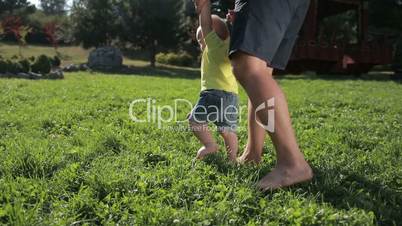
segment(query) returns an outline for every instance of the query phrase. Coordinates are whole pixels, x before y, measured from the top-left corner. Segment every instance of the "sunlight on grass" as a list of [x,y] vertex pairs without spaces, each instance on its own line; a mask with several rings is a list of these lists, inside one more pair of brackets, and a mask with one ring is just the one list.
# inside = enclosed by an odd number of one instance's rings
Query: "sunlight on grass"
[[[0,79],[0,219],[0,223],[8,223],[16,225],[69,225],[79,222],[91,224],[186,225],[267,225],[371,225],[375,224],[392,225],[402,221],[400,213],[402,200],[400,175],[402,167],[401,150],[402,119],[401,84],[390,81],[350,80],[327,80],[292,77],[279,80],[288,97],[292,116],[300,144],[309,162],[313,165],[316,176],[312,183],[302,185],[272,193],[263,194],[255,190],[254,183],[274,165],[274,155],[272,144],[268,142],[265,149],[264,164],[257,166],[235,166],[228,164],[223,152],[192,165],[192,160],[200,145],[190,133],[161,130],[154,124],[138,124],[131,122],[128,116],[128,108],[131,101],[137,98],[155,97],[158,105],[172,104],[175,98],[187,98],[191,101],[197,100],[199,89],[199,80],[180,77],[140,76],[125,76],[83,73],[67,74],[65,81],[36,81],[9,79]],[[244,130],[239,133],[240,143],[244,147],[247,138]],[[190,109],[181,109],[178,117],[185,117]],[[241,92],[241,104],[247,104],[246,96]],[[247,127],[244,119],[240,127]]]

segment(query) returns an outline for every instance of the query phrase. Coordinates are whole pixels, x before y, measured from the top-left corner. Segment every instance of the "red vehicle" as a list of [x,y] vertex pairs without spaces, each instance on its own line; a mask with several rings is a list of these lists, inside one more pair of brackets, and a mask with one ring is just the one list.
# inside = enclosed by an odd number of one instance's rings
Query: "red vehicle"
[[[388,43],[384,35],[378,35],[375,37],[368,32],[368,2],[365,0],[311,0],[310,8],[296,44],[288,66],[286,72],[291,73],[298,74],[308,70],[316,72],[320,74],[342,73],[349,74],[361,74],[366,73],[372,69],[375,65],[387,65],[392,63],[393,59],[393,50],[392,45]],[[232,7],[234,6],[234,0],[225,1]]]
[[[368,2],[363,0],[311,0],[310,8],[296,45],[288,67],[287,72],[292,73],[300,73],[307,70],[314,71],[318,73],[340,73],[359,74],[366,73],[376,65],[392,64],[393,52],[392,46],[388,43],[384,37],[369,37],[368,26]],[[349,26],[349,30],[344,28]]]

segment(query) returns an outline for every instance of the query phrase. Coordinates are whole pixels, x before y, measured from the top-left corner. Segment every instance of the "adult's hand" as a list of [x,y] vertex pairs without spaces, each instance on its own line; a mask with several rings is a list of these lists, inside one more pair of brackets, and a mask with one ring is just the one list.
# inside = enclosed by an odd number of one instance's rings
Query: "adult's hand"
[[234,10],[229,10],[227,15],[226,16],[227,21],[229,21],[232,25],[234,22],[235,18],[235,14]]

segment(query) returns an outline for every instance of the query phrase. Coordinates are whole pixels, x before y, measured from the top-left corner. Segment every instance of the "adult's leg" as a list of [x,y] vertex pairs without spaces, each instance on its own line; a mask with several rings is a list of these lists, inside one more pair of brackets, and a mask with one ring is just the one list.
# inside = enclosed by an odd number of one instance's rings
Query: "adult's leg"
[[250,99],[248,102],[248,139],[246,147],[242,155],[239,159],[239,163],[260,163],[262,159],[263,149],[266,133],[265,129],[257,124],[257,121],[255,115],[255,111],[256,111]]
[[[258,187],[263,190],[276,189],[312,179],[312,171],[305,159],[298,146],[294,132],[292,127],[286,99],[282,91],[272,76],[273,69],[268,67],[266,62],[256,57],[240,51],[232,55],[233,70],[236,77],[246,91],[253,105],[258,106],[272,98],[275,98],[275,132],[269,134],[275,147],[277,156],[277,163],[275,168],[259,182]],[[264,125],[268,125],[268,109],[257,112],[257,116]]]
[[198,150],[196,158],[200,160],[204,158],[205,156],[218,152],[219,148],[219,147],[208,128],[208,124],[200,124],[193,122],[190,121],[190,126],[195,136],[199,139],[203,146]]

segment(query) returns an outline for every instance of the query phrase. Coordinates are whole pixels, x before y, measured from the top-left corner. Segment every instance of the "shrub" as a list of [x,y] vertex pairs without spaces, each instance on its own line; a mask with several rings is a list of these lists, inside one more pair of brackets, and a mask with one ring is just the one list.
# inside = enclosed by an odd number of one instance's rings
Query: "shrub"
[[23,70],[23,66],[17,62],[15,62],[10,60],[6,60],[4,61],[3,62],[3,69],[1,69],[2,73],[11,73],[16,74],[22,71]]
[[47,74],[51,71],[51,59],[48,57],[44,55],[40,55],[35,61],[33,65],[32,66],[32,71],[36,73]]
[[27,59],[32,63],[34,63],[36,59],[35,56],[32,56]]
[[36,58],[35,57],[25,58],[18,58],[13,57],[10,59],[5,59],[2,57],[0,57],[0,73],[4,74],[7,73],[17,74],[20,73],[29,73],[30,71],[42,74],[46,74],[50,73],[52,65],[56,67],[60,66],[61,62],[60,58],[56,56],[52,58],[45,55],[42,55]]
[[159,63],[163,64],[167,64],[181,66],[191,66],[193,63],[193,57],[189,54],[186,52],[182,52],[184,51],[177,53],[160,53],[156,55],[156,61]]
[[9,59],[4,59],[0,58],[0,73],[10,73],[17,74],[23,72],[23,73],[27,73],[30,71],[31,65],[28,59],[18,59],[12,58],[11,60]]
[[158,53],[156,56],[156,62],[163,64],[167,64],[167,54],[163,53]]
[[24,66],[19,63],[21,62],[11,62],[12,67],[13,71],[11,71],[12,73],[17,74],[23,72],[24,72]]
[[3,74],[7,72],[7,63],[4,59],[0,58],[0,74]]
[[55,56],[51,59],[51,63],[53,67],[60,67],[61,63],[61,59],[57,56]]
[[6,59],[7,60],[0,59],[0,73],[18,73],[19,65],[16,63],[10,60]]
[[21,66],[21,70],[22,68],[21,72],[26,73],[30,72],[31,68],[31,64],[29,60],[27,59],[22,59],[18,62]]

